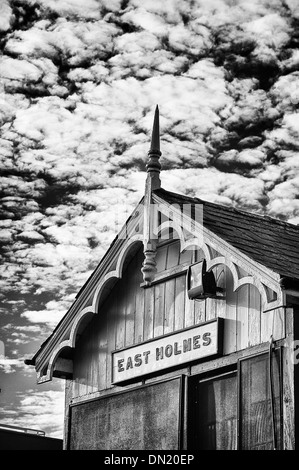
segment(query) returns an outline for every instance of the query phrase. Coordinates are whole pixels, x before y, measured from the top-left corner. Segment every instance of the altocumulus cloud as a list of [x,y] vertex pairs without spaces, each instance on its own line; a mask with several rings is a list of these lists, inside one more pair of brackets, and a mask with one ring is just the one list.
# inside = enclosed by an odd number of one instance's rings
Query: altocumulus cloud
[[[49,334],[73,301],[75,294],[94,269],[117,233],[115,214],[120,225],[141,198],[145,179],[145,166],[155,103],[160,105],[162,164],[162,183],[165,188],[219,203],[270,215],[294,223],[299,221],[298,183],[299,99],[299,3],[294,0],[235,0],[164,0],[84,0],[2,0],[0,7],[0,151],[2,208],[0,225],[1,255],[1,319],[12,328],[3,329],[8,346],[21,353],[31,337],[33,354],[38,340]],[[16,363],[10,363],[11,370],[19,370]]]
[[[6,418],[1,420],[2,424],[11,424],[12,420],[15,426],[28,427],[39,430],[44,430],[46,434],[52,437],[61,438],[63,432],[62,427],[62,422],[61,417],[64,411],[64,399],[63,394],[59,391],[49,390],[51,391],[40,391],[36,389],[29,389],[26,394],[21,393],[17,393],[17,398],[18,404],[13,406],[9,403],[5,406],[4,410]],[[30,427],[28,423],[31,423]]]

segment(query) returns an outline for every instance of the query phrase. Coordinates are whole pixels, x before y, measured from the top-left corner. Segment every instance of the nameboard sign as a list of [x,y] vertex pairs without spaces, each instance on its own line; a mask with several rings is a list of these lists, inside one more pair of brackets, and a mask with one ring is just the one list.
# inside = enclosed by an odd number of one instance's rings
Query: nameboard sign
[[210,356],[222,354],[221,348],[222,330],[220,326],[220,318],[216,319],[188,329],[180,330],[180,331],[123,349],[112,352],[112,383],[114,384],[134,379],[141,376],[150,374],[198,360]]

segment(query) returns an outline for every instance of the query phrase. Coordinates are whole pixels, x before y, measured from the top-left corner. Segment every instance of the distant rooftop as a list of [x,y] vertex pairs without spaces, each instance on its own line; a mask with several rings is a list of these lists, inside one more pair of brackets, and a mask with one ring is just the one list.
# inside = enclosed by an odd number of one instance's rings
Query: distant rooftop
[[5,430],[16,432],[18,432],[28,434],[32,434],[41,436],[45,436],[45,432],[40,430],[30,428],[26,428],[17,426],[9,425],[0,423],[0,429]]

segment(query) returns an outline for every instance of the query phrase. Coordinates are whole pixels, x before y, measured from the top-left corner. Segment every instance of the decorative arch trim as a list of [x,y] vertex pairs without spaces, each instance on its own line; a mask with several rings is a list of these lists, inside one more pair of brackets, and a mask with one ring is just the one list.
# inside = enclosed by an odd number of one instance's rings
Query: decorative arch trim
[[92,307],[94,313],[97,313],[102,293],[104,289],[107,285],[113,278],[118,279],[122,278],[122,273],[125,260],[133,245],[143,243],[143,239],[140,235],[135,235],[134,238],[127,241],[121,251],[118,258],[117,263],[115,270],[111,271],[104,276],[98,285],[93,296]]
[[[54,350],[47,366],[42,369],[38,377],[38,383],[43,383],[52,380],[55,364],[63,349],[68,348],[75,349],[77,334],[80,328],[80,326],[86,317],[91,316],[98,313],[99,309],[98,309],[102,294],[104,290],[112,279],[120,279],[122,276],[125,259],[135,243],[142,243],[142,237],[138,235],[135,235],[127,241],[120,252],[115,270],[108,272],[101,280],[97,287],[93,296],[92,304],[79,311],[73,321],[70,332],[69,339],[62,341]],[[46,374],[43,373],[46,368]]]
[[92,315],[96,313],[93,309],[92,305],[91,307],[87,307],[82,310],[76,317],[71,329],[69,340],[68,339],[70,348],[75,348],[76,339],[79,328],[84,318],[88,316],[88,315]]
[[38,383],[43,383],[52,380],[55,363],[63,349],[70,347],[70,341],[68,340],[64,340],[55,348],[52,354],[48,364],[46,367],[47,372],[45,373],[47,374],[43,374],[44,369],[46,368],[43,368],[38,377]]
[[[177,233],[180,240],[180,252],[184,251],[188,246],[197,246],[203,251],[206,258],[207,266],[207,270],[209,271],[218,265],[223,264],[229,268],[233,278],[233,290],[236,291],[244,285],[249,284],[254,285],[258,290],[260,292],[264,310],[277,308],[282,305],[283,299],[281,290],[279,286],[275,287],[272,285],[268,287],[277,294],[277,300],[268,301],[267,288],[264,284],[258,277],[258,275],[251,274],[240,279],[237,267],[237,263],[230,260],[224,255],[217,256],[216,258],[212,258],[209,243],[204,242],[203,238],[197,239],[196,237],[191,239],[186,240],[182,229],[178,223],[174,220],[170,220],[165,222],[160,226],[161,231],[172,227]],[[217,247],[217,251],[219,252],[219,247]],[[277,284],[274,280],[273,284]]]

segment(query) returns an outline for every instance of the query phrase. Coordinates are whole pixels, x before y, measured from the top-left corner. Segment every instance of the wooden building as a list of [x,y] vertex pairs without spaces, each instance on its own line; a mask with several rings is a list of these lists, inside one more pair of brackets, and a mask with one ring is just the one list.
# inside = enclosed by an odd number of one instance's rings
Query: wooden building
[[66,389],[64,449],[85,449],[157,449],[164,450],[187,449],[298,449],[298,370],[296,352],[298,338],[299,294],[299,227],[281,221],[166,191],[160,185],[160,171],[159,116],[157,107],[148,159],[145,194],[64,317],[30,362],[35,365],[39,384],[57,377],[65,380]]

